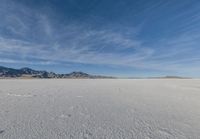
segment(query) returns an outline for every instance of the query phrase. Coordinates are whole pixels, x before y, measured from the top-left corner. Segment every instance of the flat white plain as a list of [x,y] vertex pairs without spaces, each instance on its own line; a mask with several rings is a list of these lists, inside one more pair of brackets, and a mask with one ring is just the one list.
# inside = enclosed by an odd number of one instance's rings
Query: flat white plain
[[137,80],[129,79],[51,79],[47,80],[43,79],[31,79],[10,79],[8,80],[0,80],[0,138],[3,139],[91,139],[177,139],[196,139],[200,138],[200,80],[189,79],[187,80],[163,79],[139,79]]

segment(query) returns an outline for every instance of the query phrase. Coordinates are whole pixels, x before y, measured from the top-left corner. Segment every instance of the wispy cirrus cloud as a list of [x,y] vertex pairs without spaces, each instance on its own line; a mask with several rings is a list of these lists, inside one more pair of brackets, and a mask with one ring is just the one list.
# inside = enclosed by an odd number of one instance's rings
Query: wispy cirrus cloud
[[[175,14],[166,20],[169,24],[169,29],[164,29],[154,32],[162,34],[160,36],[151,31],[153,28],[150,21],[154,21],[161,26],[167,26],[162,24],[162,15],[156,15],[158,9],[165,8],[174,3],[170,2],[165,3],[161,2],[155,3],[151,2],[146,5],[148,8],[139,12],[133,16],[137,19],[141,16],[146,17],[146,19],[141,21],[139,25],[133,27],[112,23],[112,25],[93,26],[90,20],[96,20],[96,18],[89,19],[82,21],[68,18],[64,21],[64,17],[58,18],[56,13],[51,12],[51,5],[47,8],[37,9],[31,8],[21,3],[9,0],[8,2],[2,2],[0,6],[0,17],[5,20],[0,21],[0,63],[18,63],[24,64],[40,65],[72,62],[73,63],[91,64],[94,65],[126,67],[131,69],[161,71],[167,73],[181,73],[188,73],[196,71],[200,68],[199,44],[200,32],[195,30],[195,25],[197,28],[200,21],[199,14],[196,9]],[[185,20],[184,24],[171,26],[172,23],[179,19]],[[178,8],[184,7],[189,2],[183,2]],[[194,16],[182,19],[186,15],[192,15]],[[173,11],[177,8],[173,4],[172,11]],[[153,36],[145,35],[148,33]],[[175,32],[170,34],[171,30]]]
[[[1,36],[0,41],[1,46],[0,51],[7,55],[18,55],[18,57],[22,57],[25,59],[31,56],[32,57],[40,58],[53,61],[57,61],[61,59],[63,60],[61,61],[76,62],[91,64],[114,64],[121,65],[119,64],[127,65],[131,61],[144,58],[150,52],[145,50],[148,48],[141,48],[141,41],[134,38],[135,36],[131,38],[119,32],[113,32],[112,30],[98,29],[89,29],[87,26],[71,22],[64,24],[56,24],[60,27],[56,27],[54,22],[50,20],[47,16],[36,12],[29,9],[24,10],[22,5],[18,5],[22,7],[21,8],[20,14],[24,15],[23,19],[16,13],[8,13],[12,18],[9,19],[9,21],[5,21],[6,26],[14,28],[8,31],[12,34],[18,34],[17,36],[21,35],[21,39],[11,37],[7,37]],[[21,28],[19,29],[11,24],[18,20]],[[125,57],[127,49],[133,51],[133,56],[127,55]],[[35,26],[31,28],[30,20],[34,20]],[[23,37],[28,38],[26,37],[34,38],[31,40],[23,39]],[[36,36],[32,36],[31,33],[35,34]],[[131,56],[134,59],[130,60]]]

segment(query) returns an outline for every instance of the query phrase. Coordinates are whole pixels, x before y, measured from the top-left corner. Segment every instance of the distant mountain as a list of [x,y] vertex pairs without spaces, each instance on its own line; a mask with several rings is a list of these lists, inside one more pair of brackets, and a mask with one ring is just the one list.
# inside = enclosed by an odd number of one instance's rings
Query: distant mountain
[[17,69],[9,68],[1,66],[0,67],[0,78],[112,78],[114,77],[102,76],[96,75],[92,75],[82,72],[74,72],[67,74],[57,74],[53,72],[41,71],[34,70],[26,67],[25,68]]
[[4,67],[0,66],[0,77],[18,77],[22,75],[22,71],[15,69]]
[[176,76],[164,76],[162,77],[149,77],[149,79],[192,79],[190,77],[186,77]]

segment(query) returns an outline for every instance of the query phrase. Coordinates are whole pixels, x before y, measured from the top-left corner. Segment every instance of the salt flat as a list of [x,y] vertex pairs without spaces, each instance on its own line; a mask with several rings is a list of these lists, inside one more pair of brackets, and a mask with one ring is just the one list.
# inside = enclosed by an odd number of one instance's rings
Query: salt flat
[[189,79],[187,80],[163,79],[141,79],[139,80],[123,79],[62,79],[58,80],[54,79],[45,80],[45,79],[26,80],[20,79],[11,79],[7,80],[0,80],[0,138],[3,139],[91,139],[177,139],[200,139],[200,80]]

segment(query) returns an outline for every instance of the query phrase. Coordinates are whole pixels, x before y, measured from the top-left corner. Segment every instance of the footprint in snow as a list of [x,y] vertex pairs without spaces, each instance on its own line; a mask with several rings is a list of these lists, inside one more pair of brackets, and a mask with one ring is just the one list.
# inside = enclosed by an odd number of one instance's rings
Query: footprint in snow
[[1,134],[5,132],[4,130],[0,130],[0,134]]

